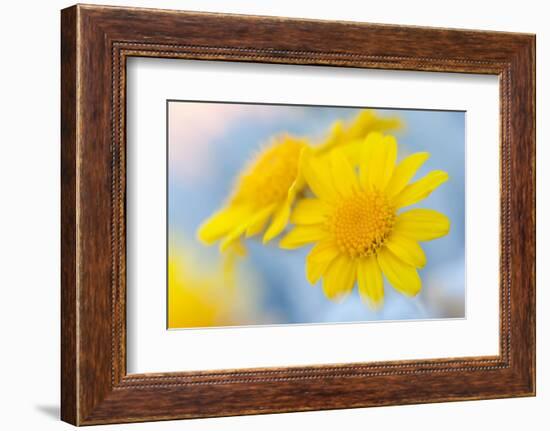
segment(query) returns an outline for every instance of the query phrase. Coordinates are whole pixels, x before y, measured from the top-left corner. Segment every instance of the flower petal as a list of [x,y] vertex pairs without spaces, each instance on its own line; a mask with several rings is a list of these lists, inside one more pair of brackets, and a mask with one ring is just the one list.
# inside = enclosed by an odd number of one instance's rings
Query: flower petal
[[425,266],[426,262],[426,257],[422,248],[418,243],[418,242],[406,236],[400,234],[394,231],[388,240],[385,245],[394,255],[406,263],[417,268],[421,268]]
[[398,258],[390,251],[386,247],[382,247],[378,253],[377,258],[379,264],[385,276],[393,287],[399,292],[410,297],[414,296],[420,292],[422,284],[416,268],[407,264]]
[[333,202],[337,197],[336,191],[333,185],[329,167],[325,160],[326,157],[319,156],[319,157],[312,156],[311,154],[304,154],[301,171],[305,180],[315,195],[322,200],[329,202]]
[[349,126],[346,132],[348,138],[362,138],[372,131],[380,131],[380,132],[392,129],[400,129],[403,125],[402,121],[397,117],[380,117],[375,110],[368,109],[360,112]]
[[443,214],[437,211],[429,209],[412,209],[397,216],[397,219],[394,228],[394,232],[418,241],[429,241],[447,235],[450,229],[450,220]]
[[397,153],[397,143],[395,138],[391,135],[385,136],[379,133],[370,133],[365,140],[361,166],[362,172],[362,185],[371,189],[384,190],[386,186],[393,174]]
[[290,218],[291,202],[288,200],[276,210],[270,225],[266,231],[263,237],[263,244],[265,244],[278,235],[284,230]]
[[337,146],[341,145],[345,140],[345,134],[344,125],[341,120],[336,120],[331,126],[327,137],[324,142],[314,148],[317,153],[327,152]]
[[441,171],[432,171],[419,180],[405,187],[393,200],[394,205],[399,208],[414,204],[428,197],[431,193],[433,191],[443,183],[447,181],[449,177],[447,172]]
[[339,151],[342,151],[350,162],[351,162],[352,166],[356,167],[360,166],[362,158],[361,157],[363,153],[363,146],[365,140],[364,137],[360,139],[355,139],[349,142],[348,144],[339,146]]
[[[328,136],[324,143],[315,148],[317,152],[325,152],[337,147],[347,147],[352,141],[361,141],[361,145],[368,133],[376,131],[380,132],[392,129],[400,129],[403,125],[402,121],[397,117],[379,117],[375,110],[366,109],[359,112],[357,116],[345,124],[340,121],[334,123]],[[359,158],[353,158],[354,165],[359,165]]]
[[248,223],[246,231],[246,237],[254,236],[258,234],[263,231],[270,217],[273,213],[275,209],[275,205],[271,205],[258,211]]
[[342,299],[350,293],[354,285],[357,273],[357,266],[355,261],[344,255],[340,255],[332,261],[324,275],[323,280],[323,291],[329,299],[337,301]]
[[304,188],[305,184],[305,179],[303,173],[304,164],[308,159],[308,157],[311,157],[312,152],[311,148],[307,145],[305,145],[300,152],[298,163],[298,168],[295,180],[289,189],[288,193],[287,198],[293,201],[298,193]]
[[328,208],[327,205],[318,199],[309,198],[305,198],[298,201],[292,212],[290,220],[295,224],[314,224],[323,223],[325,220],[325,216]]
[[[265,233],[263,239],[263,243],[265,244],[278,235],[285,229],[290,217],[291,208],[298,192],[303,186],[303,178],[301,174],[301,169],[299,168],[298,174],[295,180],[289,188],[285,202],[276,211],[270,226]],[[306,151],[304,148],[301,152],[299,165],[302,166]]]
[[332,180],[338,193],[342,196],[350,196],[359,189],[359,185],[357,179],[354,169],[349,161],[341,150],[334,150],[329,154],[330,165],[332,176]]
[[306,225],[302,226],[297,226],[283,237],[278,245],[284,249],[293,249],[298,248],[307,244],[321,240],[326,237],[327,233],[322,225]]
[[242,223],[243,217],[247,215],[250,211],[248,208],[241,206],[230,206],[224,208],[217,212],[204,222],[200,227],[197,234],[198,239],[205,244],[209,245],[212,244],[224,236]]
[[430,153],[424,152],[421,152],[412,154],[401,161],[397,166],[386,188],[386,194],[390,197],[397,195],[406,186],[426,160],[430,157]]
[[235,241],[237,241],[240,236],[244,234],[247,228],[248,224],[245,220],[238,225],[224,237],[220,244],[220,252],[224,252],[234,245]]
[[377,309],[382,305],[384,297],[384,290],[382,274],[380,267],[375,257],[373,256],[362,259],[358,262],[357,274],[359,295],[366,302],[373,308]]
[[306,258],[306,275],[307,279],[312,285],[316,283],[325,272],[329,265],[339,254],[339,249],[333,241],[329,240],[324,240],[317,243],[311,250]]

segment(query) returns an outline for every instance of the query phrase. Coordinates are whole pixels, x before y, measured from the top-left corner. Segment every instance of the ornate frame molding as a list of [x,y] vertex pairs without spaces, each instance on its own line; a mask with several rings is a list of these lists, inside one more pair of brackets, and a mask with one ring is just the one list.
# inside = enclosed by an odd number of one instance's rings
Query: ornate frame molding
[[[345,23],[77,5],[62,11],[62,419],[74,424],[89,424],[369,406],[534,395],[535,374],[535,248],[534,35]],[[500,76],[501,132],[501,211],[500,352],[498,356],[261,369],[126,375],[125,198],[126,58],[133,56],[353,67],[492,74]],[[342,36],[336,42],[328,36],[336,31]],[[204,25],[218,30],[205,33]],[[270,28],[258,35],[256,28]],[[316,33],[316,40],[307,37]]]

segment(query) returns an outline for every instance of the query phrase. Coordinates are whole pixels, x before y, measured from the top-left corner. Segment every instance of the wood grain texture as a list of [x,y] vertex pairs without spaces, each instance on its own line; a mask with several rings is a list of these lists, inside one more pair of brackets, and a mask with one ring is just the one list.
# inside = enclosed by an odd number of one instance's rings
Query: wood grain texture
[[76,24],[76,8],[72,8],[62,13],[61,30],[61,210],[61,254],[62,258],[61,275],[61,312],[62,316],[61,337],[61,417],[66,421],[73,423],[77,422],[78,397],[77,392],[77,339],[76,258],[76,214],[77,210],[76,201],[76,68],[77,61],[76,42],[77,29]]
[[[535,39],[533,35],[229,15],[79,5],[62,11],[62,419],[76,425],[311,410],[535,395],[535,181],[534,102]],[[126,58],[134,56],[371,68],[493,74],[500,76],[501,134],[501,219],[494,222],[501,225],[500,354],[495,357],[442,358],[430,360],[257,369],[126,375],[125,338],[125,250]]]

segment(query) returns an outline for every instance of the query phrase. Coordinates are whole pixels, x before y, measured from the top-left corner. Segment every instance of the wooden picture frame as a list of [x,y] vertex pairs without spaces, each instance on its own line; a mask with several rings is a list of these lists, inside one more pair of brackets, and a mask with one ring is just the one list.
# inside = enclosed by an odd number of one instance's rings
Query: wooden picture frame
[[[61,418],[66,422],[81,425],[361,407],[524,396],[535,395],[535,35],[386,25],[109,7],[76,5],[62,11],[61,44],[62,232]],[[501,217],[494,223],[500,223],[500,355],[494,356],[239,370],[143,374],[126,374],[125,267],[125,122],[126,60],[133,56],[308,65],[325,65],[360,68],[471,73],[499,75],[500,84]]]

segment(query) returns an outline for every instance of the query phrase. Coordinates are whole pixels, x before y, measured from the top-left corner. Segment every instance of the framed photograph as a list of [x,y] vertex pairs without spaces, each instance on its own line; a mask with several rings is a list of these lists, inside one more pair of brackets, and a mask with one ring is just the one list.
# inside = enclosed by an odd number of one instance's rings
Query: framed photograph
[[82,425],[528,396],[535,395],[535,35],[81,5],[62,10],[62,152],[62,349],[61,416],[65,422]]

